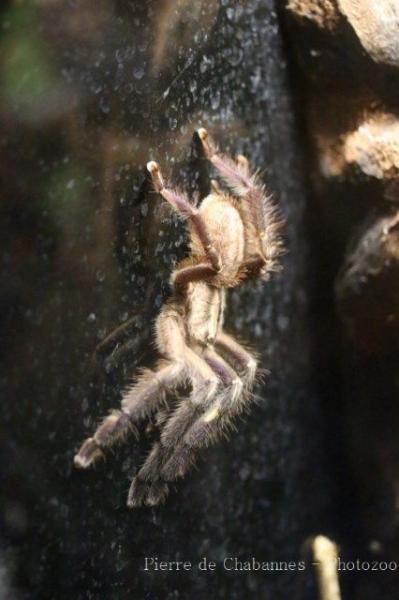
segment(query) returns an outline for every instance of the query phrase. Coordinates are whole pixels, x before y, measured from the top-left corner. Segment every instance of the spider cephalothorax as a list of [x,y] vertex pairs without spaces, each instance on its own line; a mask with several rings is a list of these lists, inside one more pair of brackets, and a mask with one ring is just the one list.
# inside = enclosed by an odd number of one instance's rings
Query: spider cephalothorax
[[[128,506],[156,505],[165,499],[171,482],[184,475],[196,458],[198,451],[223,435],[252,399],[251,392],[257,370],[255,358],[249,351],[222,330],[225,301],[225,288],[237,286],[245,279],[259,277],[267,278],[272,270],[276,270],[282,250],[280,235],[281,222],[270,199],[242,155],[235,161],[219,153],[205,130],[201,128],[198,133],[205,156],[213,165],[231,191],[225,194],[214,182],[212,193],[203,199],[198,209],[183,195],[166,186],[159,167],[155,162],[147,163],[154,189],[187,220],[190,239],[190,255],[179,264],[171,276],[172,296],[161,310],[156,322],[156,342],[161,358],[153,369],[143,371],[122,396],[121,410],[112,413],[104,419],[92,437],[86,439],[75,458],[75,465],[84,469],[92,464],[139,421],[155,413],[160,430],[159,438],[132,482],[128,498]],[[172,396],[184,387],[187,396],[177,400]]]

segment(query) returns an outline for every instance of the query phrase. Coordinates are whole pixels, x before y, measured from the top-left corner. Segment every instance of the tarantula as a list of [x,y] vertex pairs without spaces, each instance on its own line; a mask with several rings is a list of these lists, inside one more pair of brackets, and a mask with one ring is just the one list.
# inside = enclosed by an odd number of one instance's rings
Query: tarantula
[[[237,416],[243,412],[253,398],[251,392],[257,370],[256,358],[239,343],[223,331],[223,320],[226,288],[235,287],[248,278],[268,278],[270,272],[277,270],[282,249],[280,233],[282,222],[256,173],[251,172],[247,159],[240,155],[235,161],[219,152],[205,129],[198,129],[198,135],[205,155],[234,195],[224,193],[216,182],[212,182],[212,193],[203,199],[198,209],[185,196],[166,186],[159,165],[151,160],[147,166],[154,189],[187,221],[191,250],[189,256],[178,264],[171,276],[172,295],[160,311],[155,327],[157,346],[162,357],[152,370],[144,370],[122,396],[121,409],[113,412],[104,419],[93,435],[84,442],[74,460],[76,467],[86,468],[94,463],[119,439],[134,427],[134,423],[156,412],[160,433],[159,438],[131,483],[127,506],[156,505],[166,499],[170,483],[183,476],[193,463],[200,449],[215,441],[228,431]],[[175,399],[182,386],[187,390],[186,397]],[[173,402],[166,399],[174,396]]]

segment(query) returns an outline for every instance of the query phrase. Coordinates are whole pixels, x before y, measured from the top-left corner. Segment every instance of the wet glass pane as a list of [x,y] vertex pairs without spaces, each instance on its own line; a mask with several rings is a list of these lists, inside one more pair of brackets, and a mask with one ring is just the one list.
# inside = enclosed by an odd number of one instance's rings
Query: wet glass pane
[[[309,362],[305,282],[306,254],[303,225],[304,198],[279,24],[272,1],[112,1],[32,0],[28,2],[9,1],[1,10],[0,108],[1,146],[1,263],[2,443],[2,513],[4,533],[0,567],[5,598],[148,598],[200,597],[218,588],[220,597],[241,598],[248,594],[288,598],[290,589],[305,589],[307,578],[297,571],[266,579],[263,573],[230,572],[223,567],[225,557],[299,561],[301,543],[322,510],[323,494],[311,494],[319,479],[318,438],[313,433],[303,445],[317,415],[316,400],[308,382]],[[128,484],[150,448],[144,437],[130,438],[93,471],[79,472],[73,469],[73,457],[83,438],[91,433],[102,416],[120,404],[121,393],[139,367],[153,363],[157,357],[153,341],[153,321],[170,292],[168,280],[175,265],[187,252],[186,232],[182,222],[151,189],[145,167],[148,160],[158,160],[166,174],[196,201],[209,192],[212,172],[200,152],[193,131],[205,126],[227,152],[246,154],[274,194],[286,219],[284,271],[266,285],[256,282],[231,292],[226,313],[227,328],[256,348],[262,369],[272,372],[256,390],[258,404],[230,441],[208,450],[197,468],[178,484],[163,508],[126,509]],[[214,573],[200,572],[196,566],[187,572],[144,571],[145,556],[168,560],[190,560],[194,566],[205,556],[219,565]],[[300,483],[309,471],[314,476],[305,489]],[[116,338],[106,336],[122,325]]]

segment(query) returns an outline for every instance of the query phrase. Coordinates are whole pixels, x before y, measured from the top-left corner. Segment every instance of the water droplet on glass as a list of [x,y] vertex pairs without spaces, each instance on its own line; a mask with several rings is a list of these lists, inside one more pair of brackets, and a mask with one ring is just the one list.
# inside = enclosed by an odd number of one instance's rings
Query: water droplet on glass
[[123,50],[122,49],[118,49],[115,54],[116,59],[118,63],[122,63],[124,59],[123,52]]
[[233,66],[237,66],[239,65],[243,58],[243,52],[240,50],[239,50],[231,53],[229,60],[230,64]]
[[99,93],[103,90],[103,86],[100,84],[94,84],[91,88],[91,89],[96,96]]
[[140,80],[143,78],[145,72],[142,66],[137,66],[133,68],[133,75],[135,79]]
[[213,110],[215,110],[219,107],[220,103],[220,93],[218,90],[211,98],[211,106]]
[[208,62],[205,56],[204,56],[200,64],[200,72],[203,73],[206,71],[207,67],[207,62]]
[[101,110],[106,114],[110,112],[110,106],[107,99],[105,97],[101,97],[99,104]]

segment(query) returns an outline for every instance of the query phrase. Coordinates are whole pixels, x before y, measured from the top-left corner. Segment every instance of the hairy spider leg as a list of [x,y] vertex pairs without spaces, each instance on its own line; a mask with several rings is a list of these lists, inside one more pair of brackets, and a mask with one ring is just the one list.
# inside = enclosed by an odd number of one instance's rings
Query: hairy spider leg
[[120,410],[114,411],[104,418],[92,437],[87,438],[74,458],[74,465],[80,468],[87,468],[103,456],[103,450],[111,447],[131,430],[135,432],[134,422],[148,416],[162,402],[166,388],[167,389],[175,386],[184,379],[184,365],[179,363],[160,361],[156,370],[145,369],[136,382],[123,396]]
[[[213,367],[215,371],[221,374],[227,365],[231,365],[242,374],[241,379],[230,366],[230,373],[235,373],[235,379],[228,382],[224,381],[225,387],[222,393],[217,399],[193,424],[186,432],[174,454],[161,471],[163,478],[170,480],[179,476],[183,476],[193,462],[198,450],[203,447],[215,442],[232,428],[235,418],[243,412],[253,397],[250,393],[255,378],[257,366],[255,357],[233,338],[221,331],[217,336],[215,342],[215,347],[223,354],[223,358],[214,351],[208,350],[206,359]],[[223,359],[228,360],[227,364]]]
[[[281,252],[279,232],[281,222],[256,173],[251,173],[247,159],[240,155],[235,163],[231,158],[218,154],[205,129],[198,130],[205,154],[241,202],[224,195],[217,183],[212,182],[213,196],[203,203],[200,210],[193,206],[185,196],[166,186],[157,162],[149,162],[147,167],[151,175],[154,188],[176,211],[189,220],[192,252],[188,258],[180,263],[171,278],[175,294],[162,309],[156,323],[156,339],[159,352],[163,358],[154,369],[143,371],[133,386],[123,394],[121,409],[106,417],[93,436],[86,441],[75,458],[76,466],[87,467],[102,455],[102,450],[109,447],[133,426],[133,422],[155,413],[157,423],[161,429],[159,442],[154,446],[132,483],[128,499],[128,506],[154,505],[164,500],[169,490],[169,484],[187,471],[201,449],[226,434],[233,425],[235,418],[244,411],[253,397],[251,391],[257,370],[255,358],[233,338],[222,332],[223,309],[221,304],[216,316],[215,309],[220,305],[203,292],[238,284],[242,280],[275,270],[277,259]],[[228,239],[236,245],[241,242],[240,251],[230,253],[227,244],[216,247],[212,240],[221,241],[219,231],[224,231],[224,224],[219,223],[212,203],[219,201],[231,205],[229,214],[235,222],[236,236]],[[191,383],[191,394],[183,400],[177,398],[182,383]],[[166,404],[165,392],[171,390],[175,395],[175,402]],[[193,303],[201,292],[201,300],[194,311]],[[110,345],[117,339],[111,338]]]
[[244,156],[239,155],[236,162],[226,155],[218,153],[216,147],[205,129],[201,128],[198,132],[206,158],[212,163],[228,186],[243,202],[244,207],[243,216],[254,229],[253,235],[256,239],[251,241],[252,251],[258,260],[262,258],[267,271],[278,270],[278,260],[282,252],[282,244],[279,233],[282,225],[282,221],[271,199],[267,194],[263,185],[259,183],[258,176],[251,172],[248,161]]
[[97,377],[102,370],[109,374],[119,366],[128,354],[132,355],[137,354],[143,343],[148,342],[149,332],[145,329],[138,326],[138,319],[136,315],[114,329],[98,344],[93,353],[91,361],[91,372],[93,377]]
[[174,207],[176,211],[190,220],[202,244],[206,256],[209,261],[214,273],[220,271],[222,267],[220,255],[214,247],[210,238],[207,226],[203,218],[198,209],[191,205],[186,196],[174,190],[165,187],[164,180],[159,166],[155,161],[151,161],[147,164],[147,168],[150,173],[155,190],[162,195],[165,200]]
[[[216,338],[215,345],[223,352],[226,359],[238,366],[243,373],[242,379],[236,375],[230,386],[226,385],[223,392],[213,404],[188,428],[174,454],[161,471],[162,477],[168,481],[184,475],[194,461],[196,455],[200,449],[218,440],[222,435],[226,435],[233,426],[235,418],[243,412],[252,398],[250,391],[255,378],[256,370],[256,359],[233,338],[221,332]],[[225,367],[226,363],[218,354],[212,352],[211,359],[214,364],[215,370]],[[235,382],[239,382],[239,386],[234,389]],[[218,361],[221,366],[217,367],[214,361]],[[230,372],[234,372],[230,366]]]
[[158,363],[157,370],[144,370],[134,385],[127,390],[122,397],[121,410],[113,412],[104,419],[92,437],[85,441],[74,459],[75,466],[82,468],[87,468],[103,455],[103,449],[111,447],[118,440],[122,438],[130,429],[134,429],[133,423],[146,417],[157,408],[164,399],[166,390],[173,390],[189,378],[202,388],[207,390],[207,394],[212,393],[212,383],[215,379],[214,373],[185,343],[184,327],[181,318],[166,305],[157,319],[157,344],[160,351],[168,359]]
[[[175,361],[184,365],[185,378],[192,383],[192,391],[190,396],[182,401],[164,426],[161,439],[170,421],[176,418],[178,413],[181,420],[181,436],[190,422],[186,410],[193,407],[197,410],[196,405],[208,404],[216,393],[219,382],[218,377],[206,361],[187,345],[185,338],[185,333],[183,320],[173,302],[170,302],[161,312],[157,322],[157,341],[160,352],[165,356],[175,356]],[[133,481],[128,498],[128,506],[138,506],[144,502],[149,505],[156,504],[166,497],[168,490],[167,485],[161,485],[158,479],[159,466],[164,459],[164,454],[158,455],[157,445],[155,445],[138,474]],[[169,454],[173,451],[173,447],[168,447],[165,451]],[[152,483],[150,489],[146,482],[151,479]],[[140,485],[143,480],[145,485]]]
[[204,352],[204,359],[218,377],[222,384],[222,391],[205,403],[194,404],[186,400],[182,401],[175,413],[166,423],[159,442],[153,448],[133,482],[129,493],[128,506],[137,506],[142,504],[155,505],[164,500],[168,492],[167,482],[171,482],[184,475],[194,463],[199,450],[215,442],[231,428],[235,418],[244,411],[250,399],[249,392],[256,375],[256,360],[245,348],[230,336],[221,332],[217,337],[215,343],[220,350],[244,375],[241,380],[231,365],[213,350],[209,348]]
[[178,289],[182,289],[186,288],[188,283],[192,282],[205,280],[213,275],[215,275],[215,271],[213,267],[207,263],[201,263],[203,262],[197,264],[184,266],[176,269],[171,278],[171,283]]
[[256,357],[240,344],[236,339],[222,331],[219,331],[216,337],[215,342],[216,349],[238,372],[241,376],[245,389],[250,389],[255,381],[257,369],[257,362]]
[[[238,375],[227,362],[212,349],[207,349],[204,355],[205,360],[219,376],[223,385],[221,392],[213,401],[199,413],[176,443],[173,453],[161,470],[161,477],[167,481],[172,481],[179,477],[183,476],[194,462],[198,450],[215,442],[221,434],[225,433],[231,424],[229,416],[232,408],[239,402],[243,391],[243,383]],[[196,443],[190,443],[194,435],[200,434]],[[172,427],[172,439],[174,432]]]
[[[173,454],[180,438],[184,435],[185,431],[203,410],[202,406],[208,406],[216,393],[219,381],[216,373],[207,365],[210,374],[208,380],[201,385],[194,382],[192,392],[189,397],[182,400],[164,425],[159,442],[154,445],[141,468],[133,480],[130,489],[127,503],[129,507],[141,506],[141,504],[154,505],[163,501],[168,493],[167,483],[160,476],[162,466]],[[201,358],[197,357],[198,361],[202,362]]]
[[142,504],[154,505],[164,500],[168,492],[167,482],[173,481],[178,477],[186,472],[195,459],[195,453],[190,451],[182,442],[187,431],[210,410],[216,413],[219,409],[219,397],[221,402],[220,411],[225,410],[227,404],[235,400],[242,390],[242,384],[237,374],[228,364],[211,349],[206,349],[203,355],[203,359],[212,371],[215,382],[221,384],[223,390],[220,396],[216,392],[216,387],[212,394],[205,395],[206,390],[196,387],[189,398],[182,401],[164,426],[159,442],[153,447],[144,464],[132,482],[128,499],[128,506],[138,506]]

